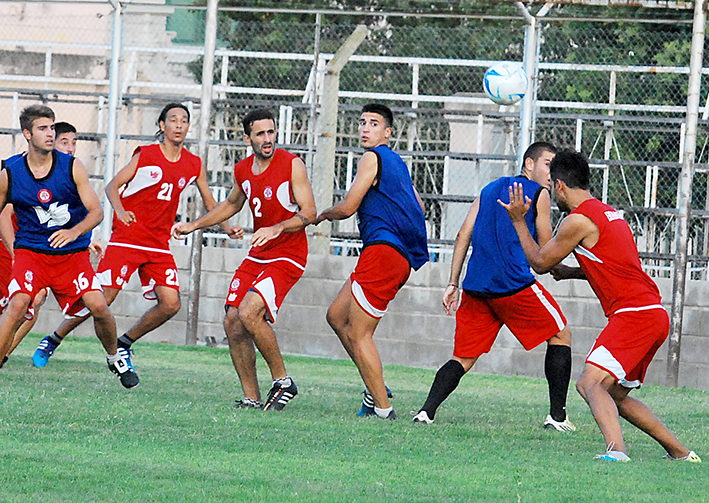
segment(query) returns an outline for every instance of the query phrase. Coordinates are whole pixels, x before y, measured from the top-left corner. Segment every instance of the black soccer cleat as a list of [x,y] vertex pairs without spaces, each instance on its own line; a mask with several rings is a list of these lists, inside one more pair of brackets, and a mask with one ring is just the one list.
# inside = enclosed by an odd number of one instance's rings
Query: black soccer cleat
[[108,367],[110,371],[118,375],[121,383],[124,387],[129,389],[139,385],[139,377],[130,363],[130,360],[121,355],[120,359],[113,363],[108,363]]
[[274,380],[273,385],[263,406],[263,410],[282,410],[292,398],[296,396],[298,392],[296,385],[290,377]]

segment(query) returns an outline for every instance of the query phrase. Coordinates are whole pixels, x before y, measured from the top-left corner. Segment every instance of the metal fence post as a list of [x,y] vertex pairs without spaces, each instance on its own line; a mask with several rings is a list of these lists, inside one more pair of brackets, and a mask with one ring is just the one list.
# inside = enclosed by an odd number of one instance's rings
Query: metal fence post
[[[313,161],[313,186],[315,190],[315,198],[318,211],[322,211],[332,204],[333,194],[333,183],[335,162],[339,87],[339,77],[342,69],[367,35],[368,31],[367,26],[359,25],[338,50],[326,67],[323,85],[321,111],[317,125],[318,146]],[[312,253],[319,254],[329,254],[331,223],[326,221],[320,224],[314,232],[310,248]]]
[[686,131],[682,167],[680,178],[680,198],[678,202],[679,211],[675,236],[676,252],[673,281],[671,320],[671,327],[668,344],[667,371],[667,386],[678,387],[681,339],[687,264],[687,250],[689,235],[689,225],[691,209],[692,183],[695,165],[699,99],[706,22],[707,0],[696,0],[694,13],[686,119]]
[[[118,106],[120,98],[120,85],[119,81],[120,71],[120,61],[122,49],[122,4],[117,0],[110,0],[114,9],[113,16],[110,71],[109,76],[109,98],[106,137],[106,146],[104,172],[104,187],[111,181],[115,172],[117,135],[118,131],[117,124]],[[100,230],[101,239],[104,243],[108,243],[111,231],[113,210],[108,197],[103,197],[103,204],[104,218]]]
[[[205,170],[208,169],[208,159],[214,64],[214,55],[216,43],[218,0],[208,0],[202,79],[199,140],[198,147],[198,154],[202,161]],[[194,231],[191,248],[189,285],[187,311],[187,322],[185,342],[188,346],[196,344],[197,340],[201,278],[202,248],[203,230]],[[203,205],[194,203],[195,210],[194,219],[200,218],[204,211]]]

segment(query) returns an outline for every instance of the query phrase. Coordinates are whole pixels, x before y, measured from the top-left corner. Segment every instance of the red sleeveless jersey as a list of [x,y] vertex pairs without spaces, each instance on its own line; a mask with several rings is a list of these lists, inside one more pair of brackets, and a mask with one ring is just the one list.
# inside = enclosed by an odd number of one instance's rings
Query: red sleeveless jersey
[[594,198],[585,201],[574,210],[571,214],[580,214],[590,218],[599,229],[599,239],[595,246],[588,248],[578,245],[574,253],[590,284],[600,301],[606,317],[621,311],[635,311],[645,307],[661,305],[661,297],[658,288],[654,282],[642,269],[637,249],[631,229],[620,212]]
[[134,176],[124,187],[120,195],[122,203],[126,211],[133,211],[137,220],[128,226],[121,222],[114,213],[111,243],[127,245],[132,248],[154,250],[169,250],[170,231],[174,223],[180,200],[181,192],[200,175],[201,167],[201,159],[183,148],[178,162],[171,162],[165,158],[159,144],[140,147],[138,165]]
[[[282,149],[276,149],[267,170],[257,175],[253,174],[252,168],[254,160],[254,154],[236,164],[234,170],[235,182],[246,195],[254,219],[254,230],[274,225],[290,218],[301,209],[293,200],[291,189],[292,163],[296,156]],[[261,246],[251,248],[248,258],[257,262],[270,262],[276,260],[286,260],[304,268],[306,264],[308,250],[305,229],[292,233],[283,233],[277,238]]]

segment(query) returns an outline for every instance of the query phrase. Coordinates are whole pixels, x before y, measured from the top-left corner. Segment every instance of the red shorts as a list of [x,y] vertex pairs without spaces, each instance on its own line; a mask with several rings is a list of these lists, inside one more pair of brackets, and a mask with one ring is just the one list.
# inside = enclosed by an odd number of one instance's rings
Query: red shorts
[[12,277],[12,265],[13,263],[12,258],[6,250],[4,244],[0,242],[0,247],[4,248],[0,252],[0,313],[3,311],[9,302],[8,286]]
[[277,259],[265,262],[258,262],[251,258],[247,257],[236,271],[230,284],[225,306],[238,307],[248,291],[253,290],[263,299],[267,310],[268,321],[275,322],[280,307],[287,294],[304,273],[304,267],[285,259]]
[[530,350],[562,331],[565,327],[567,322],[558,305],[549,292],[537,282],[512,296],[493,298],[474,297],[463,292],[461,302],[456,314],[454,356],[461,358],[475,358],[484,353],[489,352],[502,326],[505,324],[526,350]]
[[362,251],[354,271],[351,275],[352,293],[355,300],[361,309],[374,318],[380,319],[386,312],[389,304],[404,285],[410,276],[411,268],[407,260],[397,251],[393,247],[386,245],[372,245],[367,247]]
[[586,363],[596,366],[610,373],[616,380],[618,384],[627,388],[639,388],[643,381],[648,367],[655,354],[668,336],[669,328],[669,317],[665,309],[658,305],[631,311],[627,311],[610,315],[608,324],[600,334],[586,359]]
[[144,297],[149,300],[153,300],[157,298],[154,291],[156,286],[165,286],[179,291],[179,281],[178,272],[173,255],[168,251],[162,252],[142,250],[109,243],[105,255],[98,265],[97,274],[102,286],[121,290],[136,270],[138,271]]
[[52,255],[38,253],[23,249],[17,249],[15,253],[12,278],[8,288],[10,299],[17,292],[25,293],[33,299],[42,288],[51,288],[58,303],[64,314],[70,316],[78,316],[89,313],[80,300],[83,295],[90,291],[101,291],[102,289],[91,265],[88,250],[66,255]]

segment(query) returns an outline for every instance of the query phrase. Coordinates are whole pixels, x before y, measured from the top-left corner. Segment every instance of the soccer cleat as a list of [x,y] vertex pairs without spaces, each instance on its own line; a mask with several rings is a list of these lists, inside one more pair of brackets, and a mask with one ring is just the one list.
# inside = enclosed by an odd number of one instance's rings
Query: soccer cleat
[[685,461],[693,463],[702,463],[701,459],[694,451],[690,451],[688,455],[683,457],[677,458],[672,457],[668,454],[665,455],[664,458],[674,461]]
[[296,396],[298,392],[296,385],[290,377],[287,377],[275,380],[267,398],[263,406],[263,410],[282,410],[292,398]]
[[427,412],[423,410],[420,410],[413,418],[413,422],[416,423],[428,424],[429,425],[431,424],[435,421],[429,417]]
[[630,459],[627,454],[621,451],[617,451],[613,449],[615,445],[612,441],[607,447],[607,451],[603,454],[594,456],[594,459],[599,459],[607,461],[620,462],[629,462]]
[[258,409],[262,409],[264,405],[262,402],[248,398],[245,398],[240,400],[236,400],[235,407],[241,409],[251,409],[249,408]]
[[[363,417],[375,415],[374,406],[374,402],[373,398],[371,394],[367,388],[363,392],[363,400],[361,409],[357,412],[357,416]],[[387,396],[389,399],[393,398],[393,394],[390,389],[386,386]]]
[[108,367],[110,371],[118,375],[121,383],[124,387],[129,389],[139,385],[139,378],[129,360],[119,349],[119,353],[120,358],[114,363],[108,363]]
[[131,355],[133,354],[133,350],[129,348],[118,346],[117,348],[117,352],[121,357],[125,359],[129,367],[133,370],[135,370],[131,360]]
[[544,428],[546,429],[560,431],[565,431],[567,432],[576,430],[576,427],[568,420],[568,416],[563,422],[555,421],[552,416],[548,415],[544,422]]
[[38,368],[43,368],[47,365],[49,358],[53,355],[55,351],[58,346],[52,342],[48,336],[42,339],[35,352],[33,356],[33,365]]
[[382,417],[377,415],[377,417],[379,417],[382,419],[388,420],[392,421],[397,419],[397,416],[394,410],[392,409],[387,416],[388,417]]

